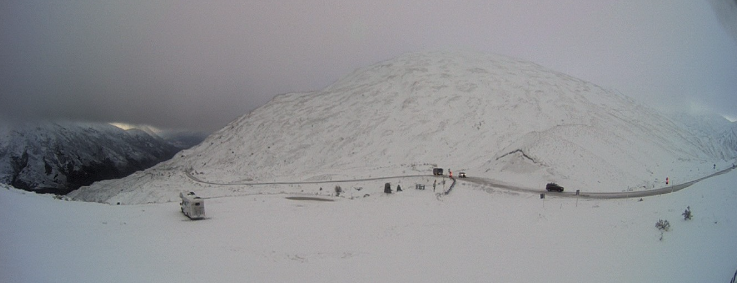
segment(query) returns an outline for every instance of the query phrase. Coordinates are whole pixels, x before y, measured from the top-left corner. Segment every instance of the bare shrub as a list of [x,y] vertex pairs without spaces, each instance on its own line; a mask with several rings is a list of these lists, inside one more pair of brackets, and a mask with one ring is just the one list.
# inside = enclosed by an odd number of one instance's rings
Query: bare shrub
[[684,220],[691,220],[693,215],[692,214],[691,209],[690,211],[690,206],[687,206],[687,208],[682,215],[684,216]]
[[656,221],[655,227],[662,231],[669,231],[670,227],[670,225],[668,221],[666,220],[659,219],[657,223]]

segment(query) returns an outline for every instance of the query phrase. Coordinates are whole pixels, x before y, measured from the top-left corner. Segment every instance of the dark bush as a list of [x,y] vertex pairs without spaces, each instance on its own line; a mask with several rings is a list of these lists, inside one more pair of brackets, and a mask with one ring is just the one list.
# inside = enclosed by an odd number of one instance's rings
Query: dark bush
[[340,195],[343,191],[341,187],[340,186],[336,186],[335,189],[336,196],[340,196]]
[[690,206],[687,206],[687,208],[682,215],[684,216],[684,220],[691,220],[692,218],[692,214],[690,208]]

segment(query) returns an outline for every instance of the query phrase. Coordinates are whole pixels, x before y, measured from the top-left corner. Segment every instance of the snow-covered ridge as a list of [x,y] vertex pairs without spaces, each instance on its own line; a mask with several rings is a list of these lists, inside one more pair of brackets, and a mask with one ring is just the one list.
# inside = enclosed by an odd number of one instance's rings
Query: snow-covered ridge
[[28,122],[30,123],[3,124],[0,134],[0,183],[10,184],[16,187],[33,191],[63,194],[98,180],[123,177],[137,170],[142,170],[171,157],[179,150],[162,139],[134,129],[126,131],[108,124],[64,122]]
[[737,123],[731,122],[721,115],[703,110],[692,111],[669,113],[668,116],[675,121],[691,132],[694,137],[703,148],[712,155],[725,159],[730,159],[737,155],[737,135],[734,133],[737,128]]
[[720,134],[718,138],[718,142],[721,147],[725,149],[725,155],[730,156],[737,156],[737,122],[732,122],[730,126]]
[[80,199],[105,201],[123,194],[136,196],[135,202],[163,201],[193,183],[183,175],[185,171],[194,172],[201,181],[220,183],[346,179],[376,176],[427,173],[434,166],[466,171],[470,174],[534,188],[552,180],[571,188],[592,191],[616,191],[650,188],[661,185],[666,177],[683,180],[712,173],[713,164],[726,165],[731,157],[720,152],[671,120],[621,94],[532,63],[503,56],[472,53],[423,52],[406,54],[356,71],[321,91],[280,95],[267,104],[240,118],[214,134],[201,144],[156,167],[126,179],[96,184],[74,194]]

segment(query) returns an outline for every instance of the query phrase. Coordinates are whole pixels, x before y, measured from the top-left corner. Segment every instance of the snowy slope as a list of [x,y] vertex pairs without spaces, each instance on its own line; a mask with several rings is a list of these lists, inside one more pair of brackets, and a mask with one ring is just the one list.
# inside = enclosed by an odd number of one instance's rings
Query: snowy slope
[[714,137],[725,131],[727,129],[732,126],[732,123],[724,117],[715,112],[703,111],[692,111],[696,113],[683,112],[669,113],[668,116],[678,123],[680,123],[689,130],[701,136],[709,136]]
[[3,124],[0,134],[0,183],[10,184],[23,189],[43,192],[64,194],[83,185],[88,185],[95,181],[106,179],[123,177],[135,171],[147,168],[174,155],[179,150],[160,138],[152,136],[140,130],[125,131],[116,127],[106,124],[59,122],[27,123]]
[[[430,191],[409,190],[388,196],[380,195],[381,187],[364,188],[360,193],[372,194],[367,198],[333,198],[333,202],[286,200],[282,194],[206,199],[207,220],[190,221],[179,212],[178,203],[135,205],[114,205],[56,200],[47,195],[37,195],[0,187],[0,264],[0,282],[343,282],[729,282],[737,268],[737,219],[736,192],[737,170],[699,183],[685,190],[662,196],[620,200],[593,200],[549,197],[542,201],[537,195],[511,193],[480,187],[461,181],[452,194],[439,199]],[[669,220],[672,230],[661,234],[653,225],[660,219]],[[694,219],[685,222],[681,214],[689,205]]]
[[[125,179],[99,183],[76,192],[74,196],[82,200],[134,203],[169,201],[181,190],[202,185],[193,183],[184,175],[187,170],[201,180],[213,183],[232,183],[348,179],[416,174],[428,174],[433,166],[467,171],[471,176],[480,176],[531,188],[541,188],[547,181],[556,181],[569,188],[593,191],[617,191],[652,188],[661,185],[666,177],[683,181],[710,173],[714,164],[732,164],[723,156],[716,154],[688,131],[649,108],[640,105],[623,95],[532,63],[502,56],[471,53],[424,52],[408,54],[358,70],[321,91],[280,95],[267,104],[240,118],[214,134],[198,146],[183,152],[170,161]],[[224,194],[223,188],[212,186],[212,195]]]
[[718,141],[726,150],[732,156],[737,156],[737,122],[732,122],[730,126],[719,135]]
[[699,145],[702,148],[711,155],[719,157],[723,159],[730,159],[737,156],[737,147],[731,146],[731,142],[729,133],[731,128],[734,124],[721,115],[713,112],[701,110],[694,110],[685,112],[669,113],[668,116],[677,123],[692,133],[693,138]]
[[151,126],[145,125],[115,124],[115,126],[118,126],[130,132],[133,131],[139,131],[144,132],[150,136],[164,141],[180,149],[185,149],[190,148],[202,142],[207,137],[208,133],[188,130],[175,130],[159,129]]

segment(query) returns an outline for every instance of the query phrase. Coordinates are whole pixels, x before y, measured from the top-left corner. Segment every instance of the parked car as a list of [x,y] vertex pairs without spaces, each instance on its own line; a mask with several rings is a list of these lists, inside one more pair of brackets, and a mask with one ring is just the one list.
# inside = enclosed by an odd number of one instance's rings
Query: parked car
[[443,169],[441,168],[433,168],[433,175],[443,175]]
[[458,178],[466,178],[466,173],[464,172],[459,172],[458,176],[460,177]]
[[546,190],[549,192],[554,192],[552,191],[559,192],[563,192],[565,188],[555,183],[548,183],[546,186]]

